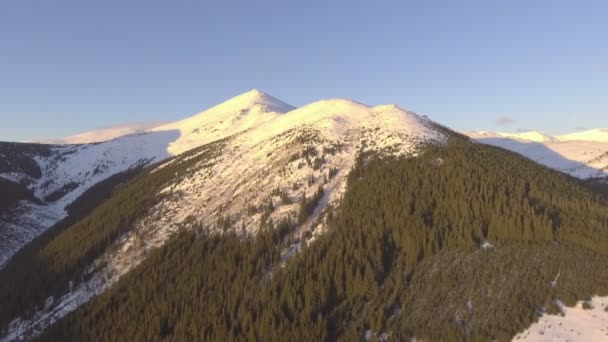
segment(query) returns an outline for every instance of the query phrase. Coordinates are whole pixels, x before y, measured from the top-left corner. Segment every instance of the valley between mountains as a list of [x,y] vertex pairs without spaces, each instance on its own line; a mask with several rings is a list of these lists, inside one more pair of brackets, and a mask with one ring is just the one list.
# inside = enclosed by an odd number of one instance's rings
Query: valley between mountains
[[604,190],[608,173],[608,142],[601,131],[564,137],[548,137],[539,133],[517,136],[485,132],[457,133],[431,119],[392,105],[370,106],[346,99],[323,100],[298,108],[254,89],[186,119],[118,133],[103,132],[110,139],[86,143],[86,134],[75,144],[0,143],[0,330],[0,340],[284,340],[486,340],[535,339],[548,330],[532,324],[551,315],[576,316],[575,304],[591,306],[601,323],[590,333],[608,338],[608,307],[602,296],[608,295],[608,204]]

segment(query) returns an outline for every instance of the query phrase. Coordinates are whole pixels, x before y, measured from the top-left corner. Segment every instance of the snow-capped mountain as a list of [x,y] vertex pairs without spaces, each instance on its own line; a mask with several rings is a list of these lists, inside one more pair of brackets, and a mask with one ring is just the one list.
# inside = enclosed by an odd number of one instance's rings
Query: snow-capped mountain
[[[123,135],[118,132],[112,139],[98,143],[73,145],[0,144],[0,177],[19,193],[16,204],[0,213],[0,269],[19,248],[67,215],[66,207],[95,184],[121,172],[148,166],[140,175],[149,182],[136,183],[139,187],[150,186],[153,190],[153,201],[146,201],[136,219],[124,218],[129,227],[88,260],[77,282],[59,296],[46,298],[32,316],[20,318],[11,313],[7,330],[1,331],[0,342],[31,337],[106,290],[179,231],[191,231],[218,236],[230,229],[242,240],[254,236],[267,224],[278,229],[284,222],[293,234],[281,241],[279,267],[285,266],[286,260],[299,251],[304,241],[320,240],[327,227],[327,217],[334,212],[347,189],[347,177],[355,165],[370,153],[381,156],[406,156],[407,161],[424,160],[416,157],[424,145],[442,146],[453,132],[425,117],[392,105],[370,106],[347,99],[322,100],[297,108],[258,90],[252,90],[186,119]],[[517,133],[471,132],[469,136],[481,142],[512,150],[543,164],[581,178],[599,177],[608,172],[608,142],[602,140],[602,129],[555,138],[540,132]],[[444,159],[438,158],[425,163],[433,168],[442,166]],[[495,248],[490,242],[482,240],[480,249],[487,252]],[[303,215],[303,204],[314,198],[314,207]],[[533,169],[539,169],[560,179],[567,178],[533,165]],[[482,147],[462,138],[466,146]],[[471,312],[473,305],[470,298],[466,305]]]
[[234,97],[218,105],[182,120],[171,122],[148,122],[127,124],[86,132],[63,138],[32,141],[32,143],[61,145],[70,144],[87,144],[107,141],[129,135],[150,132],[179,131],[180,137],[171,143],[173,155],[221,138],[236,132],[250,128],[266,120],[295,109],[296,108],[256,89],[255,89]]
[[536,162],[582,179],[608,177],[608,133],[604,130],[598,129],[589,131],[569,134],[555,137],[540,132],[506,133],[480,131],[464,132],[470,137],[482,143],[493,145],[513,151],[527,157]]
[[[129,125],[85,133],[57,141],[63,145],[50,145],[4,144],[1,153],[0,178],[26,187],[38,201],[23,201],[0,217],[2,240],[0,244],[0,268],[16,250],[67,215],[64,208],[94,184],[117,173],[172,157],[201,146],[230,137],[236,160],[243,159],[218,172],[219,176],[257,172],[256,165],[269,162],[262,154],[272,154],[275,148],[265,147],[253,155],[251,150],[282,134],[292,135],[309,129],[317,140],[316,148],[349,148],[349,156],[335,157],[335,165],[327,165],[347,172],[358,148],[384,148],[411,152],[410,142],[403,143],[404,139],[425,140],[437,138],[428,128],[430,121],[392,105],[372,107],[345,99],[323,100],[300,108],[296,108],[259,90],[252,90],[183,120],[162,124]],[[608,177],[608,130],[597,129],[554,137],[537,131],[519,133],[471,132],[465,133],[478,141],[512,150],[540,163],[580,178]],[[197,201],[207,196],[207,191],[199,192],[198,196],[185,195],[179,205]],[[181,184],[186,189],[195,183],[206,189],[218,188],[201,184],[199,180],[191,179],[192,184]],[[187,210],[180,210],[178,221],[192,214]],[[24,163],[34,169],[27,172],[19,166]],[[15,161],[15,154],[21,154],[21,164]],[[305,177],[303,169],[299,177]]]
[[[161,192],[174,194],[153,209],[171,213],[163,223],[150,222],[145,225],[149,229],[155,226],[159,229],[166,229],[168,223],[176,223],[194,219],[210,227],[220,214],[231,217],[238,225],[250,230],[258,226],[260,216],[243,215],[249,206],[264,206],[270,200],[277,202],[281,200],[274,189],[281,189],[294,201],[302,192],[311,197],[319,185],[324,184],[326,188],[326,203],[334,203],[345,186],[345,176],[353,166],[357,153],[363,150],[372,150],[395,154],[414,153],[419,143],[442,140],[442,135],[434,129],[432,122],[392,105],[371,107],[346,99],[323,100],[282,114],[278,112],[289,107],[262,93],[255,91],[240,96],[208,111],[222,113],[217,119],[196,121],[207,116],[197,116],[167,127],[180,127],[183,136],[168,147],[175,154],[199,145],[191,136],[191,129],[198,131],[196,127],[216,127],[228,121],[235,122],[240,129],[229,128],[223,129],[209,128],[217,140],[226,139],[217,145],[224,152],[214,157],[214,166],[198,169]],[[286,205],[270,216],[275,222],[287,215],[296,216],[296,205]],[[247,98],[247,108],[243,109],[240,105],[226,115],[218,109],[233,103],[241,103],[242,98]],[[331,169],[336,169],[337,177],[328,177]],[[270,103],[279,103],[271,107]]]
[[230,99],[209,109],[183,120],[166,124],[152,129],[150,132],[177,131],[181,136],[170,144],[168,150],[173,156],[194,148],[258,126],[267,121],[275,119],[285,113],[291,111],[296,108],[256,89],[255,89]]
[[[158,123],[123,127],[85,133],[61,140],[52,145],[2,143],[0,173],[1,178],[27,188],[38,201],[23,201],[0,216],[0,268],[18,249],[66,216],[66,207],[93,185],[115,174],[162,160],[205,144],[253,127],[295,108],[257,90],[252,90],[184,120],[162,125]],[[29,166],[29,170],[23,169],[22,164]]]
[[[325,190],[314,212],[297,228],[299,237],[308,232],[312,238],[323,231],[324,223],[322,214],[328,207],[336,204],[346,187],[347,176],[361,152],[372,151],[389,155],[413,155],[422,143],[442,143],[445,139],[445,129],[426,118],[393,105],[370,106],[346,99],[324,100],[296,108],[258,90],[252,90],[184,120],[160,126],[141,134],[124,136],[101,144],[53,147],[52,160],[34,156],[43,171],[39,180],[17,174],[3,173],[4,177],[27,183],[38,198],[43,198],[53,191],[67,187],[67,194],[53,204],[40,205],[40,210],[52,208],[55,220],[61,216],[62,209],[81,192],[70,188],[71,182],[79,184],[78,189],[83,189],[112,174],[131,167],[177,156],[158,166],[157,171],[172,165],[195,162],[186,174],[175,178],[160,191],[159,200],[140,221],[95,263],[102,266],[90,280],[39,314],[34,320],[21,322],[13,327],[14,336],[56,320],[111,284],[122,275],[137,265],[152,248],[161,245],[180,228],[196,222],[219,232],[218,221],[228,221],[232,226],[241,227],[241,234],[255,234],[263,220],[279,221],[298,217],[298,198],[312,198],[321,186]],[[4,252],[5,261],[16,248]],[[53,219],[39,225],[43,231]],[[296,243],[286,255],[300,249]],[[265,212],[270,204],[274,210]]]

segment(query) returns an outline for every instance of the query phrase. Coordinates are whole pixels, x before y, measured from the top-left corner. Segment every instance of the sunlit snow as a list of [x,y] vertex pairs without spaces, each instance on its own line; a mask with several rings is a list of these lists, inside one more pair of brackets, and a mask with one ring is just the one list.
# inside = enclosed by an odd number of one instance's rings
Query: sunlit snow
[[608,134],[603,130],[595,130],[554,137],[538,132],[512,133],[514,134],[481,131],[464,133],[482,143],[497,146],[520,154],[534,161],[546,166],[582,179],[608,177]]
[[535,323],[523,332],[514,337],[514,341],[535,342],[565,341],[576,342],[601,341],[608,341],[608,297],[594,297],[587,303],[591,308],[583,308],[583,302],[579,302],[574,308],[562,307],[563,315],[544,315]]

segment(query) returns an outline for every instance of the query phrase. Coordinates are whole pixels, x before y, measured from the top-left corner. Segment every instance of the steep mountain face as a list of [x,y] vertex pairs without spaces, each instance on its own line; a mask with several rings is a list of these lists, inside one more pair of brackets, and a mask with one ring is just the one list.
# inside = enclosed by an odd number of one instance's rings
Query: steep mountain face
[[[156,128],[144,134],[123,137],[97,145],[52,147],[66,149],[106,148],[110,143],[120,146],[131,138],[130,145],[141,146],[140,140],[147,137],[167,136],[153,141],[152,157],[130,165],[138,165],[160,160],[168,155],[178,155],[147,171],[141,180],[150,191],[145,193],[125,188],[129,198],[144,199],[132,211],[126,210],[123,220],[105,222],[103,218],[115,213],[104,212],[104,205],[91,215],[97,219],[77,224],[51,240],[42,250],[18,256],[8,268],[3,272],[25,286],[31,278],[15,275],[21,268],[36,269],[37,283],[64,283],[54,288],[33,288],[32,292],[40,291],[38,296],[28,297],[43,299],[53,295],[57,299],[44,310],[37,312],[33,320],[15,322],[9,336],[18,336],[46,325],[73,309],[96,293],[104,290],[126,272],[134,267],[155,247],[161,246],[176,232],[202,225],[208,232],[221,232],[237,226],[241,236],[254,236],[261,227],[276,223],[300,236],[314,237],[324,230],[326,209],[335,206],[346,187],[346,178],[359,155],[371,152],[395,156],[414,155],[420,146],[429,143],[442,143],[445,139],[445,129],[429,120],[392,105],[372,107],[344,99],[324,100],[296,109],[264,93],[253,90],[187,119]],[[67,280],[78,276],[79,272],[90,272],[86,281],[65,294]],[[289,256],[301,247],[297,242],[283,252]],[[38,264],[40,253],[53,263],[45,265]],[[85,231],[90,231],[87,243],[78,243]],[[14,318],[27,312],[17,308],[14,316],[4,316]],[[65,160],[59,170],[71,169]]]
[[[153,340],[161,338],[177,340],[299,339],[320,340],[346,339],[507,340],[532,324],[540,313],[562,311],[561,305],[608,293],[608,276],[603,267],[608,261],[608,205],[604,198],[588,191],[570,178],[504,150],[478,144],[434,122],[393,105],[370,106],[345,99],[322,100],[297,109],[255,89],[191,117],[98,144],[70,145],[1,145],[0,187],[14,195],[2,202],[2,232],[13,232],[27,239],[13,238],[5,249],[12,257],[0,271],[0,342],[39,336],[43,340]],[[563,144],[603,144],[596,142],[564,142],[538,133],[513,137],[484,135],[481,141],[500,146],[543,146],[543,151],[521,149],[530,158],[580,177],[593,177],[604,159],[601,152],[583,153],[586,164],[563,164],[564,155],[548,157],[546,150],[569,151]],[[71,211],[82,215],[64,220],[14,255],[14,251]],[[28,235],[23,233],[25,225],[38,227]]]
[[[348,340],[379,339],[441,341],[508,341],[544,314],[570,311],[563,306],[571,306],[594,295],[608,295],[608,273],[604,266],[608,260],[608,203],[564,175],[509,152],[451,135],[446,143],[421,145],[416,158],[408,154],[397,157],[369,151],[360,155],[350,173],[340,206],[326,214],[326,232],[315,237],[298,236],[297,227],[266,224],[256,236],[243,237],[239,224],[227,224],[222,235],[212,233],[204,224],[193,224],[191,229],[183,229],[170,241],[147,257],[139,266],[119,280],[111,288],[47,330],[41,340],[164,340]],[[303,250],[287,259],[285,251],[298,242]],[[598,326],[591,336],[603,333]]]
[[[267,164],[267,173],[279,172],[277,156],[294,159],[289,163],[299,166],[296,177],[282,179],[294,188],[296,183],[305,184],[313,173],[298,165],[304,160],[317,171],[322,162],[310,146],[340,154],[326,165],[342,170],[342,177],[348,171],[359,143],[382,144],[371,148],[392,148],[397,152],[411,152],[413,143],[438,137],[431,132],[425,119],[393,106],[370,107],[347,100],[326,100],[298,109],[258,90],[252,90],[189,118],[157,127],[142,133],[128,135],[97,144],[65,145],[5,144],[2,161],[6,164],[0,171],[0,177],[25,187],[34,194],[37,202],[23,201],[1,215],[0,232],[4,238],[0,244],[0,268],[17,250],[67,215],[65,207],[93,185],[117,173],[163,160],[215,141],[232,137],[225,147],[229,153],[221,155],[221,169],[209,170],[210,174],[191,177],[189,183],[174,184],[183,196],[174,205],[181,207],[177,218],[170,217],[168,222],[178,223],[193,216],[207,217],[206,224],[212,220],[208,214],[200,214],[201,197],[209,203],[204,206],[213,214],[232,192],[248,191],[250,196],[257,199],[244,184],[237,185],[234,176],[258,177],[264,165],[272,159],[276,160],[275,164]],[[304,146],[289,142],[295,138],[308,141],[309,152],[303,159],[295,155],[301,152],[287,150]],[[227,214],[238,214],[247,205],[254,205],[243,198],[237,210],[228,209]],[[269,182],[268,186],[286,186],[277,179]],[[226,193],[225,197],[207,195],[212,193]],[[22,164],[31,169],[26,172],[18,167]],[[220,183],[208,182],[211,176]],[[20,155],[21,161],[14,159],[13,155]],[[383,129],[388,125],[396,129]],[[176,207],[167,207],[174,212]],[[378,131],[378,138],[372,130]]]
[[[253,90],[185,120],[163,125],[155,124],[153,128],[144,131],[145,126],[130,127],[86,133],[63,140],[68,145],[52,145],[0,143],[0,177],[5,184],[12,183],[11,188],[20,187],[32,194],[31,198],[12,197],[14,204],[1,210],[0,215],[0,269],[17,250],[68,215],[66,207],[93,185],[118,173],[157,162],[199,146],[257,126],[283,112],[293,109],[293,107],[259,91]],[[98,143],[72,144],[78,142],[104,140],[110,137],[114,139]]]
[[[158,209],[164,212],[168,222],[180,223],[189,220],[201,221],[205,226],[212,226],[220,214],[248,230],[258,226],[261,215],[244,215],[248,212],[258,210],[271,202],[294,201],[303,193],[311,197],[320,184],[326,188],[327,201],[333,203],[344,189],[344,177],[352,168],[357,152],[371,150],[394,154],[413,153],[420,143],[431,141],[442,141],[442,135],[435,130],[431,122],[416,115],[393,106],[370,107],[348,100],[329,100],[318,102],[283,114],[269,113],[274,117],[270,119],[263,117],[254,129],[248,124],[246,129],[223,140],[218,146],[222,151],[208,167],[193,168],[188,176],[178,180],[160,192],[169,195],[160,205]],[[270,219],[277,221],[290,213],[295,216],[295,205],[282,207],[281,214],[271,215]],[[169,147],[179,149],[183,142],[179,140]]]
[[554,137],[538,132],[517,133],[513,134],[480,131],[474,132],[465,132],[468,136],[482,143],[500,147],[518,153],[546,166],[582,179],[599,178],[608,178],[608,139],[605,139],[604,130],[595,130]]

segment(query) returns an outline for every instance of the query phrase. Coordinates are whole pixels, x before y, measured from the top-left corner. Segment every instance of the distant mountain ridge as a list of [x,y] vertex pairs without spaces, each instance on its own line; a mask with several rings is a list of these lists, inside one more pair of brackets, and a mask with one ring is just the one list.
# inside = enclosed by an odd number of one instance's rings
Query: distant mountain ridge
[[596,129],[587,131],[557,136],[552,136],[536,131],[517,133],[506,133],[483,131],[474,131],[464,132],[464,134],[480,142],[504,148],[525,156],[539,163],[581,179],[598,178],[608,178],[608,129]]
[[466,131],[463,133],[475,139],[488,138],[507,138],[525,141],[540,142],[556,142],[585,141],[608,142],[608,129],[599,128],[601,129],[595,129],[576,132],[554,136],[538,131],[529,131],[512,133],[489,131]]
[[561,135],[557,137],[559,141],[576,141],[574,140],[586,141],[608,142],[608,129],[604,128],[605,129],[595,129],[584,131],[567,134]]
[[82,133],[62,138],[35,140],[30,143],[53,144],[57,145],[62,144],[84,144],[104,142],[127,135],[142,133],[153,128],[160,126],[167,123],[163,121],[156,121],[152,122],[146,122],[123,124]]

